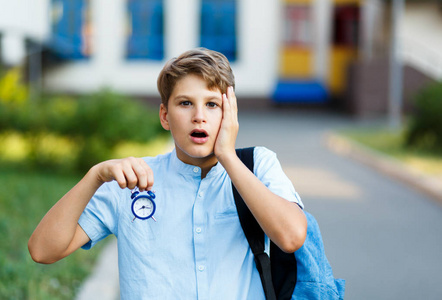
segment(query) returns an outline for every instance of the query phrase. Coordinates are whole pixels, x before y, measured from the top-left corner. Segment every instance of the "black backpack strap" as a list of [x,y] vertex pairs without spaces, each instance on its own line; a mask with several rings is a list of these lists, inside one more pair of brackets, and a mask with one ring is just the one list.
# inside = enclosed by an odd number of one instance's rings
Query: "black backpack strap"
[[[291,299],[297,280],[297,265],[294,253],[285,253],[271,241],[270,244],[270,258],[264,251],[265,236],[263,231],[255,219],[232,183],[232,187],[240,222],[249,244],[255,257],[255,262],[260,275],[266,297],[267,300],[272,299]],[[237,155],[246,166],[253,172],[254,170],[254,148],[236,149]]]
[[273,283],[275,291],[276,291],[277,299],[291,299],[296,285],[297,279],[297,264],[295,254],[291,253],[286,253],[281,250],[277,245],[272,242],[270,244],[270,250],[271,270],[273,278]]
[[[271,275],[271,269],[270,258],[265,252],[265,236],[263,231],[254,217],[246,205],[233,184],[232,182],[233,193],[241,225],[255,258],[255,264],[260,274],[261,280],[265,294],[267,300],[276,300],[276,295],[273,287],[273,283]],[[237,155],[249,169],[253,172],[254,168],[254,148],[236,149]]]

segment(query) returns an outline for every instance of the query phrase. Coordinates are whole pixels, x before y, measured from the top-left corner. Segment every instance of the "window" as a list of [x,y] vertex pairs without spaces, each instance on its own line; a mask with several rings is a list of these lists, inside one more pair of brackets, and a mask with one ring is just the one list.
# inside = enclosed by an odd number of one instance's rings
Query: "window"
[[334,16],[333,20],[334,24],[333,29],[333,45],[340,46],[347,46],[356,48],[358,45],[359,21],[360,18],[359,13],[359,7],[355,5],[356,6],[347,5],[349,6],[338,6],[334,8]]
[[285,19],[284,42],[285,46],[310,46],[311,44],[312,35],[311,12],[310,7],[306,6],[288,5],[285,10]]
[[310,5],[294,3],[288,3],[284,8],[284,18],[283,22],[284,26],[283,37],[283,46],[281,50],[280,63],[280,67],[281,75],[286,78],[301,79],[311,78],[314,73],[314,63],[315,61],[314,52],[312,48],[313,44],[312,35],[312,9]]
[[162,60],[164,57],[164,49],[163,0],[128,0],[128,36],[126,52],[126,57],[129,59],[139,59]]
[[52,0],[52,34],[50,40],[50,46],[53,51],[63,58],[74,59],[84,59],[89,57],[92,51],[90,42],[91,34],[91,30],[90,9],[89,0]]
[[200,46],[223,53],[230,61],[236,60],[237,56],[236,20],[236,0],[202,0],[201,15],[201,22],[200,26],[201,30],[200,41]]

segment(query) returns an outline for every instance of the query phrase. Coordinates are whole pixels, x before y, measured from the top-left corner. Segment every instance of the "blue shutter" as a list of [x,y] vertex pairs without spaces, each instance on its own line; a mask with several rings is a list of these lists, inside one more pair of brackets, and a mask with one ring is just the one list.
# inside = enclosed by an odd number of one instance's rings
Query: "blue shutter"
[[236,0],[202,0],[201,13],[201,26],[200,46],[223,53],[230,61],[234,61],[237,56],[236,21]]
[[164,44],[163,5],[163,0],[128,0],[128,10],[131,17],[131,22],[132,32],[127,41],[127,58],[132,59],[141,59],[162,60],[164,57]]
[[62,10],[54,11],[59,13],[52,22],[52,32],[49,44],[50,48],[61,57],[69,59],[81,59],[88,58],[82,52],[83,37],[82,36],[82,28],[85,21],[83,12],[88,9],[86,0],[52,0],[52,5],[53,9],[58,8]]

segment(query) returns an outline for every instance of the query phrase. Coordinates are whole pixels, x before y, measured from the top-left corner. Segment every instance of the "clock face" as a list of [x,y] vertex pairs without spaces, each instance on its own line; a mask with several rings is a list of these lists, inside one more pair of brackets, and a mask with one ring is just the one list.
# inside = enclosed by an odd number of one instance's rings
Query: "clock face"
[[140,219],[147,219],[153,216],[153,215],[155,211],[155,203],[145,195],[135,198],[132,204],[132,211],[135,216],[136,217]]

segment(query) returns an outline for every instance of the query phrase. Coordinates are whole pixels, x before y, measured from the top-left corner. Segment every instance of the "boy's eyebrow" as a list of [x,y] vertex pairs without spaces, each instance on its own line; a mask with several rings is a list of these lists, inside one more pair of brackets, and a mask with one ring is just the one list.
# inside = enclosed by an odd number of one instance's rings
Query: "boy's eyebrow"
[[180,94],[182,95],[178,95],[170,99],[169,102],[170,100],[175,101],[188,100],[192,100],[193,98],[187,95]]
[[174,97],[175,99],[182,98],[187,98],[185,99],[192,98],[186,95],[178,95]]
[[222,101],[222,96],[210,96],[205,98],[207,100],[217,100]]
[[[204,98],[206,100],[217,100],[222,101],[222,97],[221,95],[219,96],[211,95]],[[193,97],[185,94],[182,94],[175,96],[174,99],[193,99]]]

